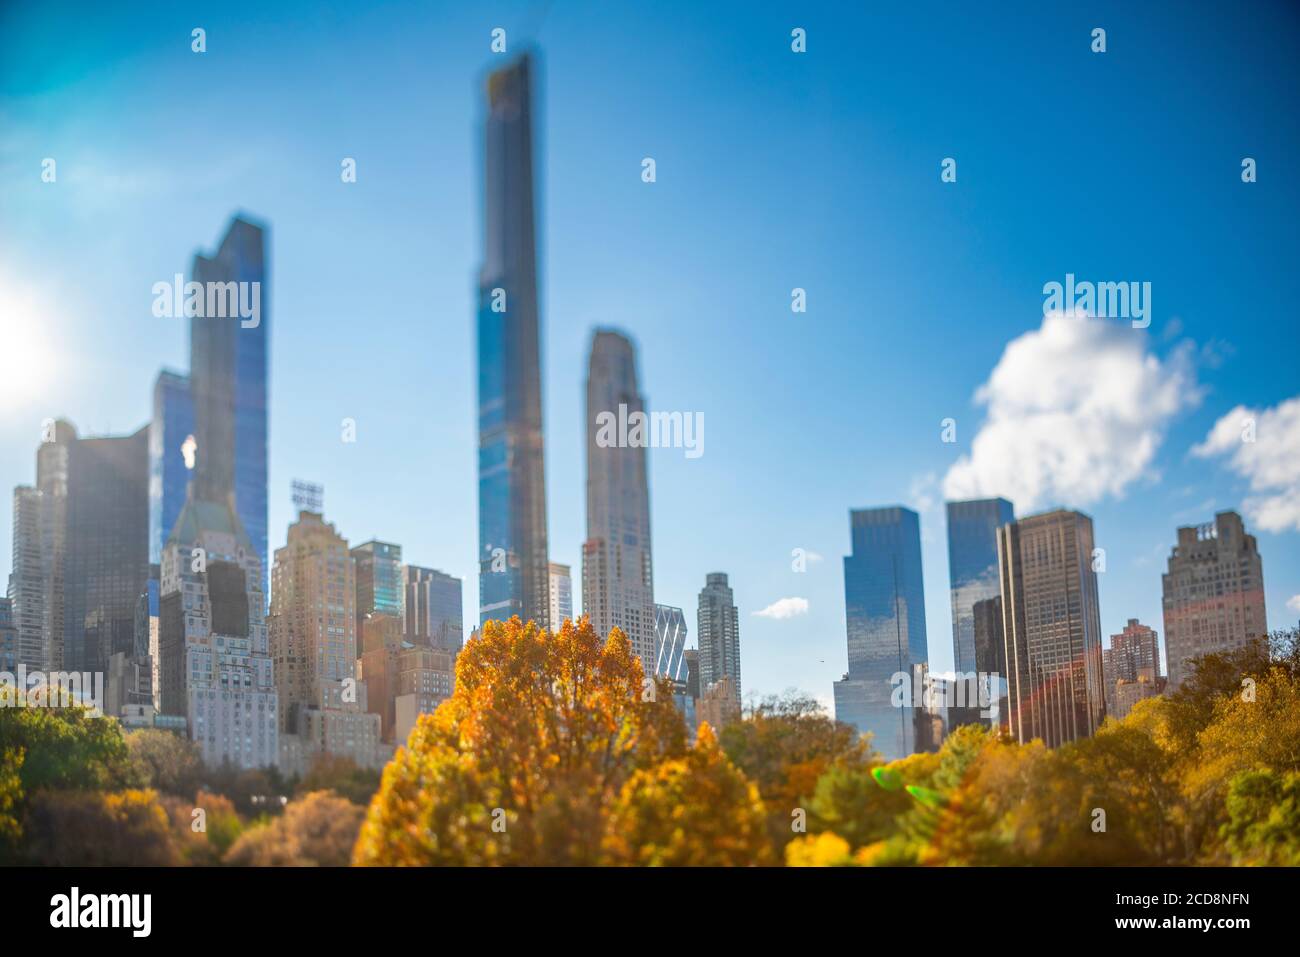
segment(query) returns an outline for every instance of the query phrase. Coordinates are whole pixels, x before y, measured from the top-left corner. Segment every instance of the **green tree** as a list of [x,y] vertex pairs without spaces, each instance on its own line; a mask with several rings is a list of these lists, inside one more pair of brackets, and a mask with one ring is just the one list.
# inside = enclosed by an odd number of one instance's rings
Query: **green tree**
[[204,771],[198,747],[186,737],[158,729],[148,728],[128,733],[125,738],[130,757],[144,786],[155,789],[164,794],[180,796],[193,795],[200,784]]
[[1242,865],[1300,866],[1300,774],[1292,772],[1280,773],[1270,770],[1241,772],[1234,777],[1229,787],[1226,804],[1228,819],[1223,826],[1222,833],[1233,864]]
[[54,866],[172,866],[181,862],[167,815],[160,804],[156,792],[149,790],[131,790],[105,793],[89,791],[47,791],[32,796],[24,828],[24,856],[29,863]]

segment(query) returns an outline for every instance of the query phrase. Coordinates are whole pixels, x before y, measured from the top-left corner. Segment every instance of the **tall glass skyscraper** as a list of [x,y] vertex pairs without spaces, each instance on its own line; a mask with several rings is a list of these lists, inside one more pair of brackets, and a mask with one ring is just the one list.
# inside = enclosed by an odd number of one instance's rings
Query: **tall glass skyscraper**
[[657,653],[654,673],[668,677],[671,681],[685,683],[688,678],[688,669],[685,654],[688,629],[683,610],[677,607],[655,604],[655,608]]
[[192,476],[197,452],[195,435],[194,408],[188,376],[163,369],[154,384],[153,409],[149,435],[149,560],[152,565],[160,565],[162,550],[186,500],[186,487]]
[[962,673],[984,671],[990,674],[993,670],[980,663],[976,652],[974,607],[976,603],[999,595],[999,575],[997,555],[997,528],[1014,520],[1013,506],[1006,499],[989,499],[947,503],[947,523],[954,658],[955,672]]
[[873,746],[889,760],[905,757],[916,750],[914,717],[922,702],[911,699],[909,707],[895,707],[891,701],[896,675],[903,675],[911,697],[913,676],[926,664],[928,653],[924,605],[919,518],[916,512],[898,506],[850,511],[852,554],[844,558],[848,671],[834,686],[836,718],[873,735]]
[[603,416],[613,416],[621,421],[636,412],[645,413],[643,397],[639,394],[635,350],[630,340],[618,331],[598,330],[592,340],[586,389],[586,468],[587,536],[583,549],[582,590],[583,607],[597,633],[604,637],[616,626],[626,634],[647,675],[656,669],[655,612],[646,447],[603,445],[597,441]]
[[240,318],[197,316],[191,317],[191,385],[196,441],[196,500],[217,503],[232,502],[241,524],[260,561],[261,593],[266,595],[268,570],[268,443],[269,289],[267,278],[264,229],[237,216],[233,221],[214,256],[195,255],[191,280],[203,283],[260,283],[259,323],[246,325]]
[[517,615],[548,627],[549,585],[542,425],[539,317],[535,245],[532,127],[532,57],[526,54],[487,78],[488,112],[485,125],[484,184],[484,259],[480,273],[477,330],[478,368],[480,587],[480,623]]

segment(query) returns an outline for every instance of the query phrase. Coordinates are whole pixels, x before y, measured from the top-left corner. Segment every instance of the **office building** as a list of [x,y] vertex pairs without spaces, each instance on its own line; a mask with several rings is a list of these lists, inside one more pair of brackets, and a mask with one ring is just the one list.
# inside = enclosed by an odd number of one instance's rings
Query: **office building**
[[558,631],[564,621],[573,619],[572,584],[570,566],[554,562],[549,562],[549,616],[550,626],[553,631]]
[[1246,533],[1242,519],[1235,511],[1217,512],[1212,523],[1178,528],[1176,543],[1163,576],[1163,611],[1169,690],[1177,690],[1191,673],[1191,660],[1207,654],[1233,652],[1268,637],[1261,559],[1255,537]]
[[488,111],[485,125],[484,254],[479,279],[477,330],[478,369],[480,623],[518,616],[547,628],[549,612],[549,582],[542,418],[538,285],[536,272],[533,134],[533,58],[526,54],[489,76],[487,84]]
[[901,708],[894,705],[893,692],[900,682],[912,682],[917,669],[926,664],[928,651],[921,560],[919,515],[910,509],[897,506],[850,511],[852,553],[844,558],[848,671],[834,686],[836,719],[872,735],[872,746],[889,761],[914,753],[916,749],[916,702]]
[[655,604],[656,635],[655,674],[662,675],[675,682],[685,682],[687,678],[686,645],[688,630],[683,610],[679,608],[660,604]]
[[404,623],[405,632],[414,643],[442,649],[451,652],[454,657],[464,645],[462,583],[460,579],[437,570],[408,564],[403,570],[403,585],[405,594]]
[[1050,747],[1094,734],[1104,718],[1102,649],[1092,520],[1075,511],[1057,510],[1017,520],[998,529],[1000,582],[1008,679],[1008,727],[1012,738],[1022,743],[1041,738]]
[[948,502],[946,508],[954,657],[954,669],[959,673],[985,671],[978,666],[975,643],[974,609],[975,603],[998,596],[1000,587],[997,554],[997,528],[1013,520],[1014,516],[1011,503],[1001,498],[983,500]]
[[728,678],[727,689],[738,714],[741,702],[741,677],[739,615],[727,574],[716,572],[707,574],[705,586],[698,595],[697,629],[699,676],[699,697],[703,700],[714,686]]

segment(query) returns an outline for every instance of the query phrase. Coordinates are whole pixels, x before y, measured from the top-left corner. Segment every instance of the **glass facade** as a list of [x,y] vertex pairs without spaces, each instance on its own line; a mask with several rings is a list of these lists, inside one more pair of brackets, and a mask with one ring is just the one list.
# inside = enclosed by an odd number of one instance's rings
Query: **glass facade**
[[[874,736],[872,745],[890,761],[914,753],[916,743],[912,707],[895,707],[891,701],[898,673],[905,676],[910,694],[912,677],[927,661],[928,650],[924,607],[919,520],[918,514],[901,506],[850,511],[852,554],[844,558],[848,667],[844,680],[835,683],[836,718]],[[909,701],[914,708],[921,702]]]
[[655,673],[669,678],[675,682],[685,683],[688,678],[688,670],[685,655],[685,648],[688,632],[687,625],[682,608],[656,604],[655,609],[656,631],[656,664]]
[[480,622],[518,615],[547,628],[549,613],[549,581],[547,549],[533,187],[531,57],[527,55],[489,76],[484,161],[484,259],[480,274],[477,328],[478,365]]
[[190,480],[195,452],[194,435],[195,431],[193,402],[188,377],[165,369],[157,378],[154,389],[152,418],[149,435],[149,560],[152,565],[160,564],[162,551],[185,503],[187,485]]
[[259,283],[259,316],[256,326],[237,318],[191,317],[191,388],[195,420],[198,496],[202,501],[223,502],[231,495],[238,517],[261,563],[262,593],[266,595],[269,570],[267,498],[268,441],[269,288],[267,278],[264,229],[236,217],[213,257],[195,256],[191,278],[198,283]]
[[355,609],[357,634],[360,635],[365,618],[373,613],[402,617],[405,601],[401,545],[372,540],[352,548],[350,553],[355,562]]
[[454,653],[460,651],[464,640],[462,583],[460,579],[434,569],[408,565],[404,567],[405,597],[405,631],[407,635],[425,639],[429,645]]
[[954,659],[955,672],[993,671],[980,666],[976,651],[974,605],[999,594],[999,577],[997,553],[997,528],[1014,520],[1013,506],[1006,499],[990,499],[947,503],[947,524]]

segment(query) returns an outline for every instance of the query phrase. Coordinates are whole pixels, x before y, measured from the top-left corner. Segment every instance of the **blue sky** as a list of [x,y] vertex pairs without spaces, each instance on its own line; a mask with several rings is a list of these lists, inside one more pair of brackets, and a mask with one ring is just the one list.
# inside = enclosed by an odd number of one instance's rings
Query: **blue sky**
[[[324,482],[326,515],[355,544],[374,536],[402,543],[407,559],[464,576],[466,621],[477,619],[473,314],[479,249],[481,89],[493,27],[505,27],[510,53],[535,40],[542,55],[540,198],[547,475],[551,559],[578,566],[584,529],[582,385],[591,328],[615,325],[635,336],[650,408],[703,413],[705,455],[650,451],[656,599],[693,610],[707,571],[728,571],[741,609],[743,686],[766,693],[796,686],[825,699],[846,665],[842,568],[850,508],[905,503],[921,510],[931,667],[952,664],[942,499],[953,466],[976,488],[1009,467],[1026,502],[1079,507],[1092,516],[1108,562],[1100,581],[1104,633],[1136,616],[1162,632],[1159,577],[1178,525],[1209,521],[1216,509],[1243,508],[1263,554],[1270,625],[1294,624],[1300,584],[1300,405],[1294,284],[1300,190],[1289,164],[1300,152],[1296,9],[1262,2],[1248,16],[1216,4],[1004,4],[991,14],[961,2],[850,10],[847,4],[544,3],[264,5],[142,5],[128,12],[55,2],[5,7],[0,28],[0,489],[32,481],[41,419],[63,414],[85,434],[132,431],[145,421],[158,367],[187,368],[185,323],[151,316],[151,288],[215,246],[233,213],[243,210],[271,226],[271,547],[284,544],[292,477]],[[1083,280],[1151,282],[1154,319],[1145,332],[1103,319],[1061,341],[1044,330],[1042,286],[1071,272]],[[1259,420],[1259,446],[1243,450],[1222,438],[1246,414]],[[807,599],[808,613],[778,620],[753,614],[789,596]],[[1073,429],[1093,443],[1084,462],[1055,461]],[[801,575],[790,570],[794,547],[822,555]],[[0,577],[9,571],[9,521],[0,523]],[[341,158],[357,159],[358,183],[340,183]],[[790,51],[791,28],[807,29],[808,53]],[[1258,183],[1241,182],[1242,157],[1258,160]],[[790,312],[791,288],[807,289],[807,313]],[[57,159],[58,182],[41,183],[42,158]],[[357,420],[357,443],[340,442],[342,418]],[[1107,29],[1107,52],[1091,53],[1091,29]],[[190,52],[193,27],[207,30],[207,53]],[[957,160],[957,183],[939,181],[944,157]],[[657,160],[657,183],[640,181],[645,156]],[[942,443],[940,421],[956,419],[957,442]]]

